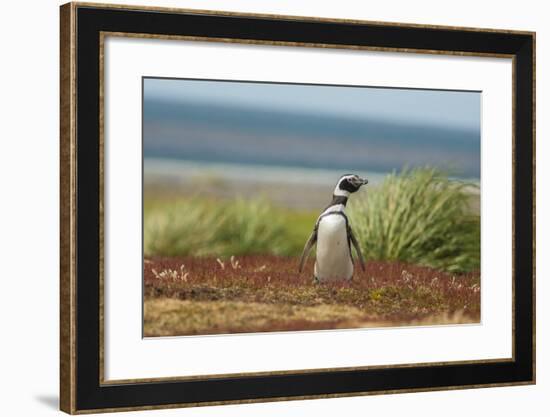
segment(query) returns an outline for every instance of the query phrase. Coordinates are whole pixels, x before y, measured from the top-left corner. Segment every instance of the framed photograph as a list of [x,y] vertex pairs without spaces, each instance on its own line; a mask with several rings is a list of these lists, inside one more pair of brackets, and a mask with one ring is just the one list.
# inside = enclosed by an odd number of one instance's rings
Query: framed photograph
[[61,6],[61,353],[61,409],[70,414],[531,384],[535,382],[535,99],[535,34],[530,32],[159,8],[71,3]]

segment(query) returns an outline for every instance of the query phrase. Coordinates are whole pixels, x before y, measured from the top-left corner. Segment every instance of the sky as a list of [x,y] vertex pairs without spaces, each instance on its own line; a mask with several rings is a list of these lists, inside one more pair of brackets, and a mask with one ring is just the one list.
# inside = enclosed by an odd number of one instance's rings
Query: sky
[[169,159],[308,168],[389,172],[407,166],[431,165],[450,170],[457,176],[479,179],[480,167],[480,92],[265,83],[145,78],[143,84],[143,134],[145,158]]

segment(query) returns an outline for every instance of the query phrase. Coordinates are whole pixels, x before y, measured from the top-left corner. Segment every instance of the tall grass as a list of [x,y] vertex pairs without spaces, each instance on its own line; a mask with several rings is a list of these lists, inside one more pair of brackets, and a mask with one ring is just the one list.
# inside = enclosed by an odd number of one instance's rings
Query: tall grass
[[471,213],[469,209],[471,194],[467,189],[474,185],[449,179],[445,173],[433,168],[416,168],[389,175],[382,184],[367,195],[361,194],[351,199],[348,213],[366,259],[387,260],[398,260],[431,267],[452,272],[462,272],[478,269],[480,262],[480,217]]
[[283,219],[272,205],[266,199],[219,201],[214,202],[197,198],[191,198],[146,205],[144,212],[144,255],[183,256],[226,256],[248,254],[265,254],[286,255],[293,250],[287,239]]

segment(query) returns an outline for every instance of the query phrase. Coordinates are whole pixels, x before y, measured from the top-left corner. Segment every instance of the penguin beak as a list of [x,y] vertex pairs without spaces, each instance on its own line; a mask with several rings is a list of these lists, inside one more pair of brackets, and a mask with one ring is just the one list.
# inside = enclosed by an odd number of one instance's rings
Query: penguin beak
[[351,180],[352,184],[358,189],[362,186],[367,184],[369,180],[365,179],[364,179],[358,176],[357,176]]

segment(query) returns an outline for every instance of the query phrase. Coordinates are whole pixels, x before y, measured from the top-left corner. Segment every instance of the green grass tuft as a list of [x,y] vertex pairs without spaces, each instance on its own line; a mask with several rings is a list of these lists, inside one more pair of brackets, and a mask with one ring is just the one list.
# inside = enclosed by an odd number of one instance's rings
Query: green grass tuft
[[416,168],[389,175],[379,187],[374,188],[368,194],[362,193],[350,199],[348,214],[366,259],[381,260],[397,260],[453,272],[463,272],[479,269],[480,261],[480,222],[479,215],[470,213],[472,184],[449,179],[445,173],[433,168]]
[[211,201],[195,198],[145,204],[144,213],[144,251],[146,256],[156,255],[171,256],[227,256],[247,254],[264,254],[287,255],[296,252],[296,244],[287,238],[288,232],[284,225],[285,217],[265,199],[220,201]]

